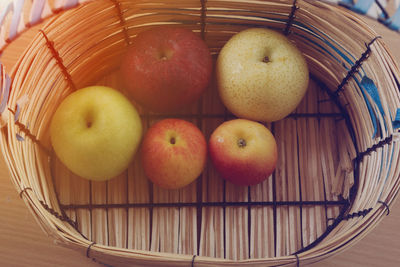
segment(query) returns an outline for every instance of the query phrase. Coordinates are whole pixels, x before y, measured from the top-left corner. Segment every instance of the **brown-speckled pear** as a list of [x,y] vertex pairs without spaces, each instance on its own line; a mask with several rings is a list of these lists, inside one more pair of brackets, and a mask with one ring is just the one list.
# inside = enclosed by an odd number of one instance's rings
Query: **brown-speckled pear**
[[305,58],[299,50],[286,36],[273,30],[262,28],[251,28],[235,34],[223,47],[218,57],[216,69],[219,92],[222,101],[229,111],[239,117],[254,120],[268,122],[276,121],[285,117],[293,111],[301,101],[308,87],[309,73]]

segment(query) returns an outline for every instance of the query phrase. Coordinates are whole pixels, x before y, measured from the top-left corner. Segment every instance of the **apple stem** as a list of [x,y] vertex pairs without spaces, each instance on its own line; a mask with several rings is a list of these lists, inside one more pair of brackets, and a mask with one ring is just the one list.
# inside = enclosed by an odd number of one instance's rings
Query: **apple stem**
[[263,62],[266,63],[270,62],[269,58],[270,57],[266,56],[263,58]]
[[246,146],[246,141],[243,139],[241,137],[238,141],[238,146],[241,148]]
[[171,137],[170,140],[170,141],[171,144],[175,144],[176,142],[176,141],[175,137]]

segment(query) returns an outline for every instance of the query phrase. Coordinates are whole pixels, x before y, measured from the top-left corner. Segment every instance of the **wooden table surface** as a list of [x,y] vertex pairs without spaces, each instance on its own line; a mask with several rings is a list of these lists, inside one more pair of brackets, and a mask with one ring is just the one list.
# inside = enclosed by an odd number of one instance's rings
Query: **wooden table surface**
[[[45,267],[56,266],[65,267],[76,266],[99,267],[99,265],[89,259],[83,254],[55,244],[51,238],[47,237],[38,225],[34,218],[18,195],[11,181],[8,170],[2,156],[0,162],[0,266],[30,267],[35,266]],[[347,250],[310,266],[314,267],[330,266],[351,267],[373,267],[377,266],[394,267],[400,266],[400,200],[391,207],[390,213],[370,234]],[[388,45],[392,53],[400,66],[400,34],[390,30],[373,20],[366,18],[364,19],[372,26]],[[8,59],[2,58],[3,63]]]

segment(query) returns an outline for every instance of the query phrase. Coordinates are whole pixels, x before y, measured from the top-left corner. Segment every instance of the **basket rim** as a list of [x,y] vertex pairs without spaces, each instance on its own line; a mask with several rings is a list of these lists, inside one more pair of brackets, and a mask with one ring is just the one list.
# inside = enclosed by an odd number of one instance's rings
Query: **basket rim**
[[[28,196],[28,206],[35,215],[49,212],[49,210],[43,209],[42,205],[34,192],[28,188],[21,187],[17,182],[18,178],[13,178],[15,184],[21,195]],[[393,194],[391,199],[384,204],[373,206],[373,212],[368,213],[365,217],[365,220],[375,219],[382,220],[387,208],[392,204],[395,199],[397,199],[399,188],[397,188],[396,192]],[[319,250],[313,248],[304,253],[300,253],[293,256],[278,257],[274,259],[288,260],[288,263],[298,263],[301,259],[307,260],[314,257],[310,256],[311,252]],[[352,239],[337,248],[338,249],[342,249],[354,241],[360,239],[366,229],[371,230],[378,223],[371,222],[372,228],[368,227],[359,230],[358,234]],[[157,252],[155,252],[148,257],[157,256],[164,256],[160,261],[165,261],[165,257],[170,257],[173,262],[176,258],[177,254]],[[83,246],[81,248],[91,252],[86,254],[90,255],[92,251],[97,251],[97,248],[104,248],[100,245],[91,243],[88,244],[85,240],[86,248]],[[340,9],[339,7],[331,6],[326,3],[318,3],[317,5],[335,10],[335,8]],[[194,257],[191,255],[185,255],[183,261],[187,262],[192,261],[193,263]],[[2,147],[4,148],[7,144],[3,142],[6,138],[4,136],[6,132],[2,131]],[[203,262],[203,258],[209,258],[202,256],[195,256],[197,262]],[[254,262],[254,260],[250,259],[249,260],[237,261],[232,262],[241,263]],[[354,15],[344,8],[340,11],[344,13],[348,12],[347,16]],[[9,119],[9,123],[15,119],[10,113]],[[7,160],[8,169],[14,170],[14,169]],[[148,255],[144,256],[139,251],[137,256],[142,256],[147,257]],[[16,69],[14,69],[11,78],[16,74]],[[9,149],[2,149],[4,156],[6,152]],[[116,253],[122,252],[120,248],[116,249]],[[385,42],[378,40],[379,44],[381,45]],[[335,249],[333,248],[325,254],[328,254]],[[17,176],[13,170],[12,172],[12,176]],[[230,262],[230,260],[223,259],[222,261]],[[59,220],[59,218],[53,218],[50,220]],[[219,259],[211,258],[215,261],[219,261]],[[131,248],[126,251],[132,252]],[[370,28],[365,23],[365,27]],[[205,263],[209,259],[204,259]],[[106,250],[110,250],[109,246]],[[387,50],[384,46],[383,49]],[[59,17],[56,14],[55,17]],[[41,223],[45,225],[45,222]],[[255,259],[256,261],[260,259]],[[125,250],[123,250],[125,254]]]

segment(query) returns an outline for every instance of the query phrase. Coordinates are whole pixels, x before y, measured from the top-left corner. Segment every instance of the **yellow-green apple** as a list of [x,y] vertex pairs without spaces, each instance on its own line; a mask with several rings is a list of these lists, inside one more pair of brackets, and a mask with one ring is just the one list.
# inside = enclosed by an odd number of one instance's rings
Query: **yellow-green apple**
[[209,140],[209,151],[210,157],[215,168],[221,177],[229,181],[234,184],[243,186],[254,185],[260,183],[269,177],[273,172],[276,166],[277,160],[277,145],[274,136],[267,127],[257,122],[245,119],[235,119],[225,122],[218,126],[213,132]]
[[146,133],[143,139],[141,150],[141,154],[142,164],[145,174],[152,182],[160,187],[167,189],[176,189],[184,187],[194,181],[202,172],[205,166],[207,155],[207,143],[203,134],[193,123],[181,119],[169,118],[160,121],[152,125]]
[[218,55],[216,71],[219,95],[227,109],[238,117],[259,121],[268,122],[280,120],[292,112],[298,105],[305,94],[308,86],[309,76],[308,66],[304,57],[297,47],[285,36],[273,30],[262,28],[250,28],[237,33],[227,41]]
[[76,91],[69,95],[61,102],[51,120],[50,129],[51,142],[55,152],[61,162],[75,174],[91,180],[106,180],[112,178],[121,173],[129,166],[139,145],[142,135],[142,126],[140,117],[132,103],[120,92],[109,87],[97,86],[91,86]]
[[160,112],[174,111],[196,101],[207,87],[210,81],[212,73],[212,60],[210,52],[205,42],[196,34],[192,31],[188,29],[176,26],[164,26],[151,28],[140,33],[135,37],[124,58],[121,65],[121,73],[126,87],[133,99],[143,106],[153,111]]

